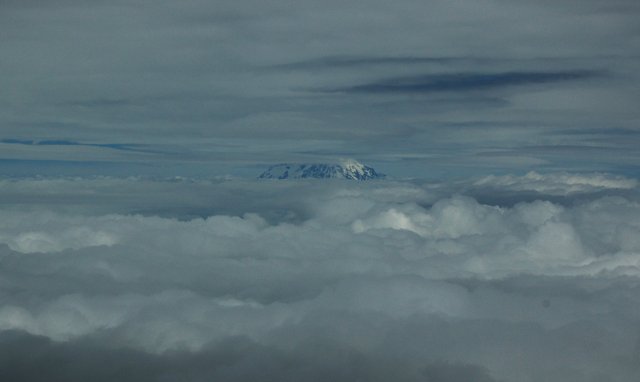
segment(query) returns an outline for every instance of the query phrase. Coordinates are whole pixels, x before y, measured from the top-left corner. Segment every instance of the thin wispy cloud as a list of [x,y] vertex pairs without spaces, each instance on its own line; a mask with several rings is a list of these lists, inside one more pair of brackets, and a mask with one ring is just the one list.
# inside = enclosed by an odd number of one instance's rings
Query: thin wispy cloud
[[0,143],[15,145],[40,146],[79,146],[103,148],[126,151],[141,152],[157,152],[157,150],[151,149],[141,144],[104,143],[85,143],[68,140],[29,140],[8,138],[6,139],[1,139]]
[[306,61],[296,62],[271,66],[268,68],[283,70],[305,70],[328,69],[334,69],[383,65],[409,65],[432,64],[446,64],[463,61],[478,61],[482,58],[450,57],[421,57],[417,56],[395,57],[374,57],[332,56],[334,57],[323,57]]

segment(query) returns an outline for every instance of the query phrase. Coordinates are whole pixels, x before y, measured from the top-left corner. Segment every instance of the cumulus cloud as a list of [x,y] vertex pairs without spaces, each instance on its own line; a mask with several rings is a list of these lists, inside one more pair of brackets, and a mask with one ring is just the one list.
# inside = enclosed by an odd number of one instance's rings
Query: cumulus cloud
[[[79,380],[98,374],[98,380],[122,371],[124,380],[209,380],[287,380],[512,381],[532,380],[567,381],[599,380],[630,381],[638,378],[638,278],[640,274],[640,207],[635,182],[606,175],[528,175],[524,177],[489,178],[479,182],[508,189],[510,203],[486,204],[470,196],[469,183],[419,185],[400,182],[292,182],[156,180],[144,179],[41,179],[4,181],[0,186],[4,202],[0,223],[0,326],[0,374],[14,380],[39,380],[25,365],[28,359],[50,371],[52,377]],[[574,193],[579,183],[582,197],[560,205],[552,200],[560,188]],[[624,187],[628,196],[601,196],[601,187]],[[553,187],[539,188],[540,200],[528,201],[528,189],[550,183]],[[523,201],[512,203],[514,195],[523,195]],[[26,203],[39,195],[40,204]],[[192,213],[208,204],[210,209]]]

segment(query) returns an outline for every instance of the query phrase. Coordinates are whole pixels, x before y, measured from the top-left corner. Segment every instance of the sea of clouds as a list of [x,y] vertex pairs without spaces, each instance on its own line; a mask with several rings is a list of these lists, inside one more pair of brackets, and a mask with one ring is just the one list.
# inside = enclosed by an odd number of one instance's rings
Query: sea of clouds
[[111,178],[6,179],[0,181],[0,380],[184,381],[427,381],[438,382],[489,381],[628,382],[640,380],[640,190],[637,180],[605,174],[528,174],[521,176],[497,176],[444,183],[412,181],[278,181]]

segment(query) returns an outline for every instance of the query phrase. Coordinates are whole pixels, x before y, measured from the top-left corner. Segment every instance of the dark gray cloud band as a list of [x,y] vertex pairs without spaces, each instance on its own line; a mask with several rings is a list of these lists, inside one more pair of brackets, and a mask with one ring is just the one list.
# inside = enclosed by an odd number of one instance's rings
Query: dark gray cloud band
[[285,350],[270,346],[262,345],[243,337],[233,338],[209,345],[197,352],[174,352],[156,355],[107,344],[100,336],[61,343],[53,342],[46,338],[15,331],[0,332],[0,378],[7,381],[20,382],[59,381],[78,382],[88,380],[110,382],[116,380],[124,382],[187,381],[202,381],[221,380],[233,382],[248,381],[322,381],[351,382],[355,380],[417,382],[465,382],[471,380],[478,382],[494,382],[485,368],[475,365],[426,359],[415,367],[411,362],[400,358],[390,361],[378,356],[373,356],[317,338],[311,346]]
[[331,91],[350,93],[379,93],[383,94],[404,93],[466,92],[489,90],[518,86],[549,84],[559,84],[565,82],[602,78],[605,73],[598,71],[575,70],[577,71],[545,72],[516,72],[494,73],[461,73],[402,77],[372,82],[367,84],[335,89]]

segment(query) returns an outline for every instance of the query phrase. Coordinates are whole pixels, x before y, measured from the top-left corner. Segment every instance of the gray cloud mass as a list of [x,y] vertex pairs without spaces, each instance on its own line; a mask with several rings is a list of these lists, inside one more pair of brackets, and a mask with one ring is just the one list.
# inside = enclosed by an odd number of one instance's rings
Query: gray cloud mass
[[640,270],[640,196],[636,179],[604,174],[528,174],[524,176],[492,176],[457,182],[394,182],[212,180],[96,177],[9,179],[0,181],[0,376],[13,381],[54,380],[246,380],[497,381],[562,381],[607,380],[629,382],[638,379],[638,278]]

